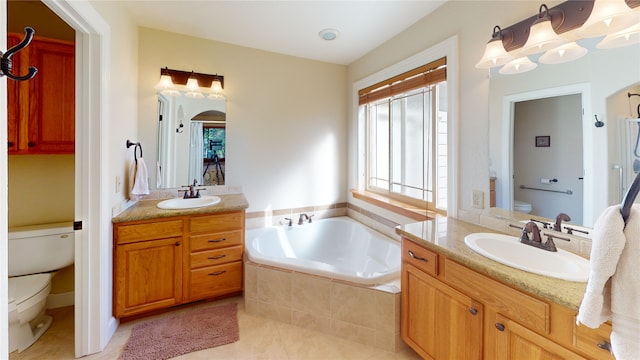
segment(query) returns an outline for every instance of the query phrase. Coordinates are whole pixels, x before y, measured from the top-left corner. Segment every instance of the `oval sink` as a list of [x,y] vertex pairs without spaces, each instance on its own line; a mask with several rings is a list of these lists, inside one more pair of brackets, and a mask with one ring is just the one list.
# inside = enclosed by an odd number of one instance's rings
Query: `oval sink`
[[221,198],[217,196],[203,196],[199,198],[177,198],[165,200],[157,204],[157,207],[161,209],[186,209],[203,207],[208,206],[215,205],[221,202]]
[[589,274],[589,261],[579,256],[561,249],[555,252],[539,249],[532,246],[520,243],[518,237],[500,234],[488,233],[473,233],[465,237],[465,244],[474,251],[488,258],[514,268],[538,274],[571,281],[587,282]]

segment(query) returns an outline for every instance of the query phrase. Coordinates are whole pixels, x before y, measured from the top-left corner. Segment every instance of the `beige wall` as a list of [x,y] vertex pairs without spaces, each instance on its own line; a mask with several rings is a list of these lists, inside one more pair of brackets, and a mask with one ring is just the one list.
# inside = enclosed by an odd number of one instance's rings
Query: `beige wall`
[[248,212],[338,203],[346,201],[347,142],[346,133],[347,120],[346,67],[227,44],[145,28],[139,28],[139,102],[138,131],[145,150],[144,155],[148,167],[156,163],[157,113],[157,98],[153,88],[159,79],[160,68],[167,66],[172,69],[224,75],[227,101],[226,185],[241,186],[250,206]]
[[73,222],[74,218],[74,155],[13,155],[8,157],[8,177],[9,181],[8,192],[8,221],[9,227],[62,222]]

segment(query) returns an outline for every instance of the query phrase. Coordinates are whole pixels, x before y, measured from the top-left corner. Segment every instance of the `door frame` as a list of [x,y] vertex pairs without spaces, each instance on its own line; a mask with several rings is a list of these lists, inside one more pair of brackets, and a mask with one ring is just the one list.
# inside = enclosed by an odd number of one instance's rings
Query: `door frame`
[[111,311],[111,261],[112,257],[110,213],[106,181],[109,161],[106,149],[108,145],[108,76],[110,68],[110,27],[87,0],[42,0],[44,4],[76,31],[76,95],[75,108],[76,125],[75,136],[75,192],[74,217],[76,221],[82,221],[82,229],[75,231],[75,292],[74,323],[75,357],[102,351],[115,332],[118,324]]
[[594,180],[593,176],[595,167],[593,153],[593,128],[589,120],[593,118],[591,108],[591,90],[589,82],[571,85],[537,90],[507,96],[503,97],[502,115],[503,127],[502,144],[503,158],[508,160],[503,163],[500,176],[504,179],[508,179],[507,185],[502,188],[503,207],[513,210],[514,186],[513,172],[514,168],[513,159],[513,140],[515,108],[515,103],[524,101],[568,95],[581,94],[582,107],[583,162],[584,176],[583,199],[583,222],[587,225],[591,225],[589,219],[593,219],[594,205]]

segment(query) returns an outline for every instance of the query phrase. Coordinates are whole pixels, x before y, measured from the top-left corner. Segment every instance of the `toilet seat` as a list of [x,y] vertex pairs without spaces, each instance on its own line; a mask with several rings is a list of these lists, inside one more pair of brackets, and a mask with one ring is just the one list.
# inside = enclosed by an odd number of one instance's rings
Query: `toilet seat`
[[35,299],[37,295],[50,286],[51,274],[47,273],[42,274],[36,274],[23,276],[11,277],[8,280],[8,289],[9,311],[16,308],[21,308],[25,306],[30,306],[30,303],[39,301],[41,299]]
[[528,203],[522,201],[516,200],[514,200],[514,210],[520,212],[526,213],[530,213],[532,210],[532,205]]

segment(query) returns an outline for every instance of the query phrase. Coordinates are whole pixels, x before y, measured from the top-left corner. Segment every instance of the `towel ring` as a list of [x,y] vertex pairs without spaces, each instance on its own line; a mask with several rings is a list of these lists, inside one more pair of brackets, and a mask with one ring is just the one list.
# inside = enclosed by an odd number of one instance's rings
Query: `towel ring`
[[127,140],[126,144],[127,148],[130,148],[131,146],[135,146],[134,151],[134,159],[137,165],[137,149],[141,150],[140,151],[140,158],[144,157],[143,156],[142,149],[140,142],[135,142],[135,143],[129,140]]

